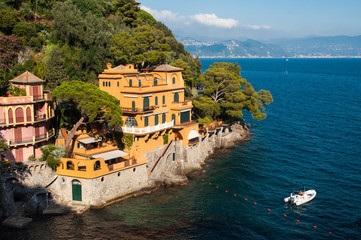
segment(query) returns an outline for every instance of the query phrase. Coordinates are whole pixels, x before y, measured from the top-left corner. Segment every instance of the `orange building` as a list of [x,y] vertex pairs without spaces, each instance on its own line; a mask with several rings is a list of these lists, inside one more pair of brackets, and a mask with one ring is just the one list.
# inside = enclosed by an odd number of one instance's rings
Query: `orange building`
[[107,92],[117,98],[123,111],[124,126],[115,130],[134,136],[134,142],[130,154],[133,155],[136,153],[141,155],[154,150],[158,147],[162,146],[172,140],[180,140],[184,146],[191,144],[197,143],[199,139],[198,128],[198,123],[191,121],[192,100],[185,100],[185,88],[182,73],[183,69],[164,64],[138,71],[132,64],[122,65],[112,68],[109,62],[107,68],[98,76],[100,89]]

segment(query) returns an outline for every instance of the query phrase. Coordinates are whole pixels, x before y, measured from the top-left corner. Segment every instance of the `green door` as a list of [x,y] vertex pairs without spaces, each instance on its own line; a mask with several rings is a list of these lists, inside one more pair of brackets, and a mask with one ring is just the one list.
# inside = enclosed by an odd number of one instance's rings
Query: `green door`
[[81,183],[77,180],[73,180],[72,183],[72,197],[73,201],[82,201],[82,190]]
[[143,101],[143,105],[144,111],[148,111],[149,109],[149,97],[144,97]]

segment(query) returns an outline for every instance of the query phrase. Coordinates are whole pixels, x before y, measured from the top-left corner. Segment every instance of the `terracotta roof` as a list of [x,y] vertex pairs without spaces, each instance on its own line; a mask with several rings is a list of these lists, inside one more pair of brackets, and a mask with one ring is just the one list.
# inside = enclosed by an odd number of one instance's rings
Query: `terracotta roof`
[[18,83],[22,84],[27,83],[42,83],[46,81],[39,78],[33,74],[27,71],[22,74],[18,76],[11,80],[9,81],[13,83]]
[[161,65],[157,65],[152,67],[150,67],[145,70],[169,70],[171,71],[174,70],[172,71],[177,70],[184,70],[181,68],[176,67],[166,64],[159,64]]

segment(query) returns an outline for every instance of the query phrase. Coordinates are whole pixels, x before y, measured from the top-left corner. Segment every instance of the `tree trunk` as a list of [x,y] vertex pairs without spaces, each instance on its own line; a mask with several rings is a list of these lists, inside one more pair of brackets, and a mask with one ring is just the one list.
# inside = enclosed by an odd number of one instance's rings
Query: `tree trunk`
[[78,128],[83,122],[84,121],[84,117],[81,117],[77,123],[76,123],[68,134],[68,136],[66,137],[64,149],[63,150],[67,151],[71,142],[72,138],[73,139]]

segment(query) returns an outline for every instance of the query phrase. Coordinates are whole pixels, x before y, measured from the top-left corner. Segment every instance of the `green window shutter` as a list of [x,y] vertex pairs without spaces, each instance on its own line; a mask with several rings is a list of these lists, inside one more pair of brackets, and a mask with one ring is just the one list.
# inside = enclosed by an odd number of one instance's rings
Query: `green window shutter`
[[143,107],[144,111],[150,110],[149,109],[149,97],[144,97],[143,100]]
[[165,102],[165,95],[163,95],[163,101],[162,103],[164,106]]
[[190,121],[190,111],[185,111],[187,112],[182,112],[181,115],[181,123],[185,123]]
[[144,117],[144,123],[145,127],[149,126],[149,121],[148,117]]
[[155,100],[155,104],[157,107],[158,103],[158,97],[156,95]]
[[162,115],[162,123],[165,123],[166,121],[166,114],[164,112]]
[[132,79],[129,79],[129,86],[132,87]]
[[159,123],[158,115],[155,115],[155,125],[158,125]]
[[174,95],[174,102],[179,102],[179,95],[180,94],[176,93]]
[[174,126],[176,123],[176,119],[175,114],[172,114],[172,119],[174,122]]

